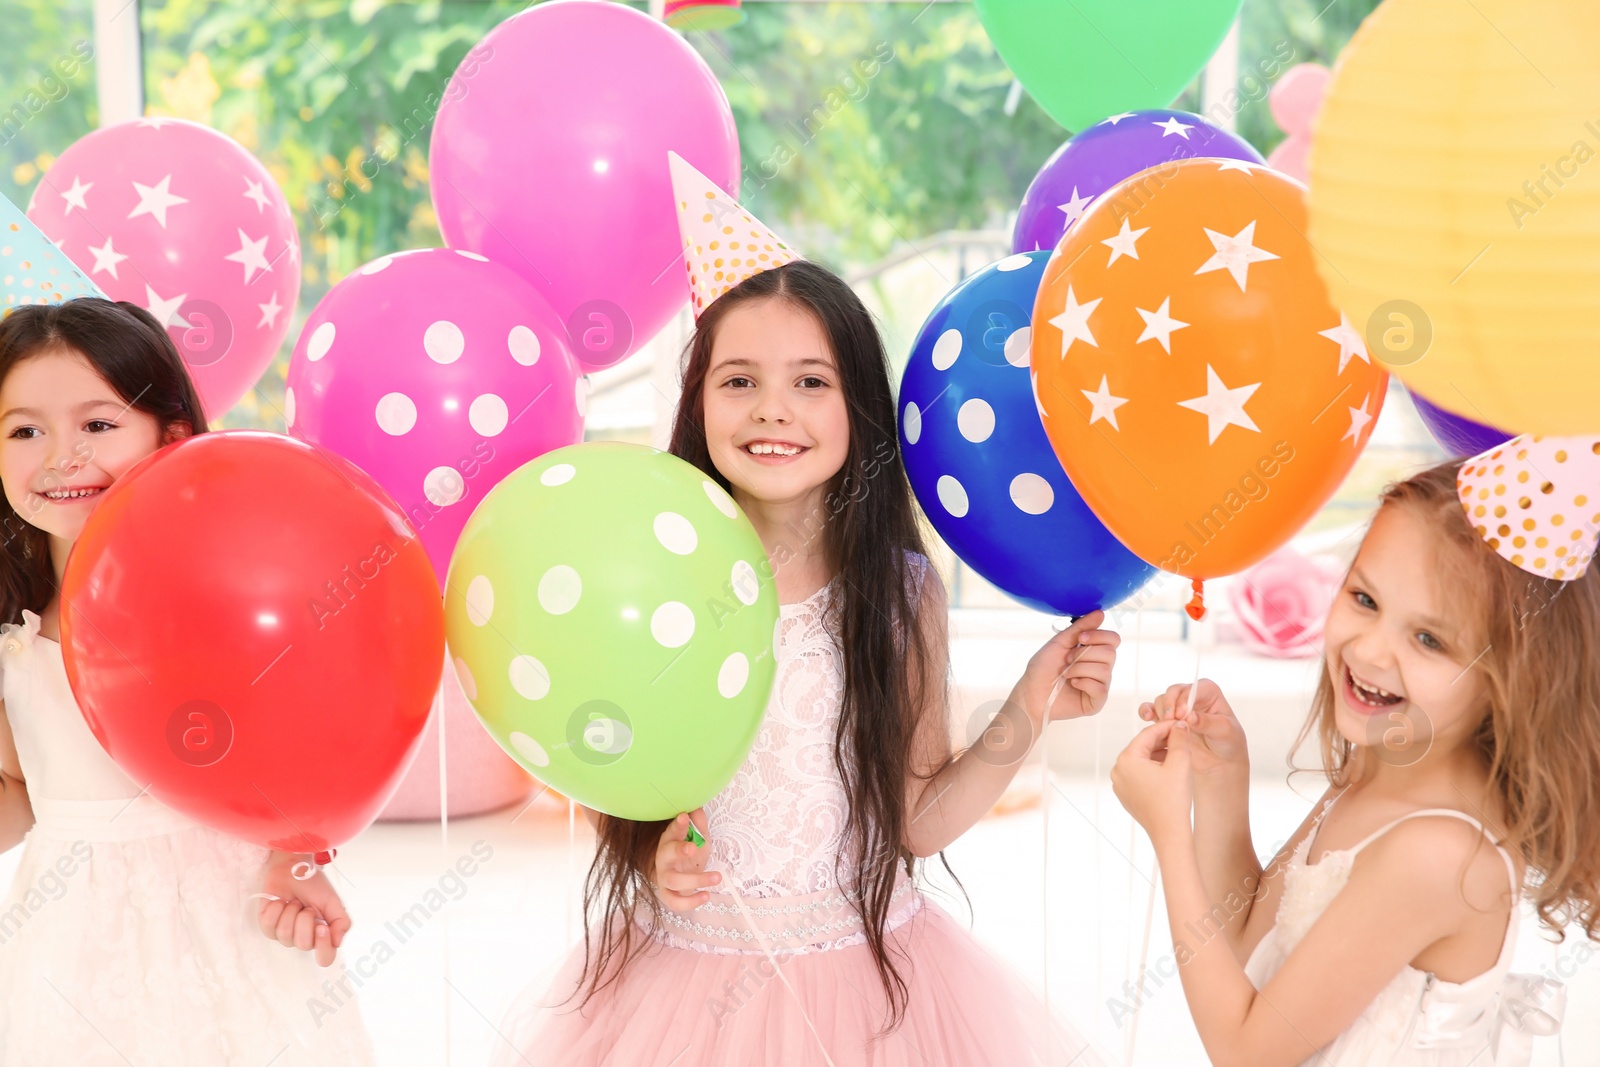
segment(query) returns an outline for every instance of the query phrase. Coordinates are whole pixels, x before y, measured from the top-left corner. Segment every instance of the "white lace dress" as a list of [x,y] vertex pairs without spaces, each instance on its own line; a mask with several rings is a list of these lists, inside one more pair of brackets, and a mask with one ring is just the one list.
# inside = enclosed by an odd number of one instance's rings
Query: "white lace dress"
[[[1301,1067],[1525,1067],[1530,1062],[1533,1037],[1558,1032],[1565,1001],[1562,984],[1542,977],[1509,973],[1520,916],[1514,907],[1497,961],[1490,969],[1462,983],[1448,982],[1409,966],[1403,968],[1346,1030]],[[1452,809],[1426,809],[1412,812],[1387,824],[1350,849],[1326,851],[1315,865],[1307,862],[1312,842],[1336,796],[1329,797],[1285,868],[1282,894],[1274,925],[1252,953],[1245,970],[1257,990],[1265,987],[1347,882],[1357,855],[1375,840],[1404,820],[1422,815],[1459,818],[1483,830],[1477,819]],[[1510,854],[1484,831],[1506,863],[1514,895],[1521,890]]]
[[0,667],[5,707],[37,822],[25,837],[19,865],[0,912],[0,1063],[8,1067],[156,1067],[297,1067],[372,1064],[371,1047],[356,1005],[344,997],[340,1010],[313,1012],[312,1003],[329,1004],[323,983],[343,978],[342,966],[320,969],[308,954],[266,940],[255,923],[260,873],[268,851],[201,827],[146,795],[113,763],[93,737],[70,691],[59,644],[39,634],[40,616],[25,610],[23,625],[0,626]]
[[[621,981],[579,1008],[581,997],[569,1001],[583,967],[582,945],[563,962],[553,981],[537,981],[506,1016],[493,1063],[507,1067],[538,1065],[634,1067],[1025,1067],[1048,1064],[1084,1067],[1102,1062],[1070,1026],[1048,1014],[1036,993],[1014,972],[991,956],[961,925],[901,877],[885,925],[885,944],[908,987],[902,1022],[889,1030],[887,1002],[861,920],[847,900],[849,872],[835,863],[846,850],[846,797],[832,757],[842,699],[843,665],[830,614],[839,590],[837,579],[803,602],[782,605],[776,680],[761,727],[748,758],[729,786],[706,806],[712,868],[725,876],[707,904],[685,915],[670,912],[647,953],[631,962]],[[917,557],[917,574],[938,580],[925,559]]]

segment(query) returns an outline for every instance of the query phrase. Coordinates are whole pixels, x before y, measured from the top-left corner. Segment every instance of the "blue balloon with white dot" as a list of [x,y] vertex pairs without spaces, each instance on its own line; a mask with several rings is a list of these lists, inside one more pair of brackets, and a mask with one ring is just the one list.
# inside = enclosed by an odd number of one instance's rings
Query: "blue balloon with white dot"
[[1066,477],[1043,428],[1032,386],[1030,317],[1051,250],[1015,254],[978,270],[945,296],[923,324],[905,370],[898,399],[900,442],[911,487],[936,531],[969,567],[1012,598],[1039,611],[1076,616],[1115,605],[1135,593],[1156,571],[1124,547],[1095,516]]

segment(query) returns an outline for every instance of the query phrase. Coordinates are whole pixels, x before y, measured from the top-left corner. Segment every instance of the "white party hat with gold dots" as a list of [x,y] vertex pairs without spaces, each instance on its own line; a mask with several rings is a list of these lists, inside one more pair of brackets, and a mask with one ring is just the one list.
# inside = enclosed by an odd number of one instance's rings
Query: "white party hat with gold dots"
[[1528,572],[1550,579],[1568,581],[1581,577],[1594,557],[1600,535],[1600,436],[1540,436],[1524,434],[1464,462],[1457,476],[1458,494],[1474,528],[1499,555]]
[[800,259],[801,255],[679,155],[669,150],[669,165],[684,247],[684,255],[695,319],[716,299],[753,274]]
[[18,307],[36,304],[57,304],[82,296],[104,297],[104,293],[6,197],[0,195],[0,319]]

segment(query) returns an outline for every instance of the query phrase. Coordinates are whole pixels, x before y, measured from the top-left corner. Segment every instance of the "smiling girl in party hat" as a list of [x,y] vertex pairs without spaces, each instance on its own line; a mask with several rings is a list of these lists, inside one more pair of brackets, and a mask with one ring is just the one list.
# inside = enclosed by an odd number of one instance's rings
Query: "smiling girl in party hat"
[[1012,1067],[1099,1062],[1082,1037],[1052,1017],[1023,981],[921,892],[919,860],[938,854],[993,807],[1047,720],[1095,714],[1104,706],[1118,639],[1095,612],[1057,634],[1038,651],[985,735],[987,744],[952,758],[948,741],[946,593],[928,560],[899,454],[887,360],[869,313],[843,280],[811,263],[680,158],[670,157],[696,326],[670,448],[728,490],[753,522],[773,563],[781,603],[777,675],[757,741],[732,782],[705,807],[660,824],[597,816],[598,849],[584,895],[594,924],[547,991],[542,985],[509,1013],[497,1064],[785,1067]]
[[1242,729],[1215,683],[1175,686],[1140,712],[1156,722],[1132,742],[1112,771],[1116,793],[1156,844],[1184,993],[1209,1056],[1218,1065],[1473,1067],[1529,1064],[1532,1039],[1559,1031],[1565,989],[1551,977],[1510,974],[1523,888],[1543,924],[1560,939],[1576,923],[1580,961],[1600,934],[1600,580],[1592,560],[1600,530],[1600,438],[1523,437],[1471,459],[1438,465],[1388,489],[1327,619],[1325,663],[1306,730],[1318,740],[1331,787],[1268,866],[1258,863],[1249,832],[1249,770]]

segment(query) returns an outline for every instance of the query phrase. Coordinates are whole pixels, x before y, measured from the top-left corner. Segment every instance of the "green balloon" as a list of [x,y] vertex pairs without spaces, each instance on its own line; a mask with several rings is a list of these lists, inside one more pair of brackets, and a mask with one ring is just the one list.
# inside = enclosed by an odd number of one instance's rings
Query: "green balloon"
[[507,752],[541,781],[585,806],[629,820],[661,820],[701,806],[727,786],[746,758],[758,731],[775,676],[779,607],[766,554],[755,529],[724,490],[697,468],[659,449],[602,441],[557,449],[517,469],[489,493],[468,520],[451,559],[445,601],[448,644],[463,688],[483,725]]
[[1069,131],[1078,132],[1116,113],[1169,106],[1205,66],[1237,17],[1243,0],[1034,0],[976,0],[977,12],[994,45],[1017,79],[1052,117]]

